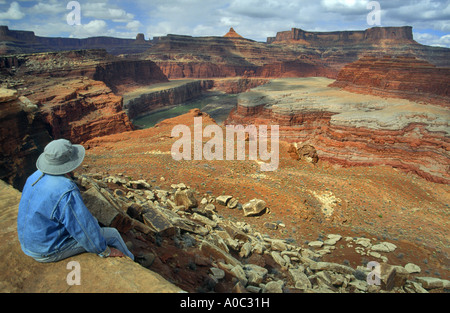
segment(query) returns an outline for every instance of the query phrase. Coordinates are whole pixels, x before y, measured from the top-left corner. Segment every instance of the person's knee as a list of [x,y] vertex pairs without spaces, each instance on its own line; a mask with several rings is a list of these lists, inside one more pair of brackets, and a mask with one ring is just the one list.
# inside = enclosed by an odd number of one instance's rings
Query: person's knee
[[103,227],[102,229],[102,233],[105,238],[115,238],[120,237],[120,234],[116,228],[110,227]]

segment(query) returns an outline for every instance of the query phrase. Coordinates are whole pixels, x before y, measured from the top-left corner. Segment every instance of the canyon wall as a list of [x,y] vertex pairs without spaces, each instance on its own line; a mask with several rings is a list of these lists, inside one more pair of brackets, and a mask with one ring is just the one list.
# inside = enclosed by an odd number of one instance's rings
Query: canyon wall
[[[53,138],[59,138],[63,137],[77,143],[108,134],[132,130],[132,125],[123,108],[123,98],[115,93],[133,86],[149,85],[154,83],[167,82],[167,78],[155,63],[148,60],[125,59],[112,56],[104,50],[78,50],[65,52],[53,52],[14,56],[15,60],[3,57],[4,68],[9,74],[4,81],[12,87],[19,89],[24,85],[28,86],[20,93],[26,96],[34,103],[40,107],[44,120],[48,125]],[[20,64],[16,68],[13,64]]]
[[36,36],[34,32],[30,31],[11,30],[6,26],[0,26],[0,42],[7,43],[0,48],[0,54],[34,53],[39,52],[60,51],[69,50],[92,49],[105,49],[110,53],[115,55],[122,54],[128,54],[141,53],[151,47],[151,41],[145,40],[142,34],[138,34],[135,39],[128,39],[102,36],[85,38],[81,39],[75,38],[51,37],[46,37]]
[[295,43],[296,42],[303,43],[307,45],[322,46],[334,46],[367,43],[380,43],[387,40],[391,41],[395,41],[396,44],[405,43],[416,43],[413,39],[412,27],[408,26],[402,27],[376,27],[365,30],[357,31],[345,31],[323,32],[311,32],[296,28],[293,28],[289,31],[278,32],[276,37],[267,37],[267,44],[287,42]]
[[27,97],[31,100],[39,105],[43,119],[48,126],[51,134],[54,139],[65,138],[75,143],[82,143],[90,139],[120,132],[129,131],[133,129],[132,124],[122,107],[123,101],[122,97],[114,94],[111,89],[102,82],[89,79],[59,79],[55,85],[47,86],[42,92],[36,91]]
[[183,103],[199,97],[202,93],[204,91],[213,87],[214,83],[212,80],[198,80],[179,84],[177,86],[164,88],[156,91],[145,91],[145,89],[141,92],[136,93],[132,96],[126,96],[126,101],[124,107],[129,118],[133,119],[143,115],[147,114],[151,111],[162,108]]
[[0,88],[0,151],[1,155],[0,164],[0,179],[5,181],[12,185],[16,188],[22,190],[28,175],[36,170],[35,163],[38,157],[47,143],[52,140],[46,128],[44,120],[37,107],[30,102],[26,97],[19,96],[17,92],[9,89]]
[[[2,97],[0,111],[2,124],[0,137],[2,160],[0,173],[2,178],[20,189],[26,177],[35,170],[35,160],[49,141],[53,139],[65,138],[75,143],[82,143],[96,137],[133,130],[133,125],[123,109],[123,98],[114,92],[121,91],[124,87],[146,85],[158,82],[167,82],[167,78],[153,62],[144,60],[124,59],[115,57],[102,50],[78,50],[74,51],[41,53],[0,57],[0,68],[1,84],[7,94],[11,93],[15,96]],[[26,112],[23,108],[33,108],[32,112]]]
[[258,78],[248,78],[222,78],[198,80],[175,80],[169,83],[157,84],[148,87],[138,88],[123,95],[124,99],[124,107],[130,119],[134,119],[148,114],[153,111],[188,102],[201,96],[206,91],[212,89],[230,94],[238,94],[249,90],[255,87],[268,83],[270,79]]
[[403,98],[431,103],[440,104],[447,106],[450,105],[450,68],[439,68],[423,60],[418,59],[414,57],[397,57],[386,56],[382,57],[364,57],[353,63],[346,65],[339,73],[336,80],[331,86],[334,87],[339,87],[349,91],[360,93]]
[[319,54],[315,50],[307,53],[302,53],[297,50],[274,45],[270,46],[264,43],[254,41],[239,37],[197,37],[174,35],[169,35],[155,39],[155,45],[145,53],[145,58],[154,61],[162,70],[168,78],[214,78],[244,76],[251,77],[280,77],[322,75],[336,76],[337,72],[323,63]]
[[326,87],[333,81],[325,78],[277,79],[268,84],[239,95],[237,108],[230,114],[225,124],[280,125],[280,138],[285,141],[311,145],[316,148],[319,159],[346,166],[369,166],[380,165],[391,166],[407,172],[415,173],[431,181],[445,184],[450,182],[450,156],[449,110],[447,106],[426,104],[400,99],[387,99],[376,96],[355,94],[335,88]]

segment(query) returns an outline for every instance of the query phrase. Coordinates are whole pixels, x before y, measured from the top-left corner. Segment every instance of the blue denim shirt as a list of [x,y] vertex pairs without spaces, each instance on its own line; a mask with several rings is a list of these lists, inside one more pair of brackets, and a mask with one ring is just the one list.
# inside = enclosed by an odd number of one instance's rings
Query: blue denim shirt
[[97,221],[85,206],[78,188],[74,182],[64,176],[55,176],[46,174],[42,177],[42,173],[38,170],[28,178],[23,190],[18,212],[17,227],[19,240],[24,253],[35,258],[46,257],[64,250],[76,241],[84,247],[87,252],[100,254],[107,249],[107,244],[100,231],[100,227]]

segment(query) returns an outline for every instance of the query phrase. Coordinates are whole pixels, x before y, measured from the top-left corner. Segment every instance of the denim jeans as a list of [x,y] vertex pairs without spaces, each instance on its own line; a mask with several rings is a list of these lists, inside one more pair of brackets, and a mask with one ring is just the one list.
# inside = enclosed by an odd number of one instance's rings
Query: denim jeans
[[[130,258],[134,261],[134,255],[129,251],[120,234],[115,228],[106,227],[102,227],[101,232],[106,241],[107,246],[117,249]],[[77,242],[74,239],[72,243],[66,246],[64,250],[51,255],[46,257],[33,257],[36,261],[45,263],[52,262],[56,262],[70,257],[76,255],[86,252],[86,250]]]

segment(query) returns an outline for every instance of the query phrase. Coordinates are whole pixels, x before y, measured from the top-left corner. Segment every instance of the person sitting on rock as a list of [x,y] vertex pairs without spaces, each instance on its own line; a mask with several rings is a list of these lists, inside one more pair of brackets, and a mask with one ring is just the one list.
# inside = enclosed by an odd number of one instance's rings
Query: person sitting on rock
[[79,167],[84,159],[85,153],[84,147],[80,145],[74,145],[66,139],[59,139],[51,142],[45,147],[44,151],[39,157],[36,163],[37,170],[28,178],[22,192],[17,219],[17,231],[22,250],[27,255],[40,262],[55,262],[85,252],[94,253],[102,257],[122,257],[127,256],[134,260],[134,255],[129,251],[120,234],[115,228],[107,227],[101,227],[85,205],[81,196],[80,190],[70,177],[72,171]]

